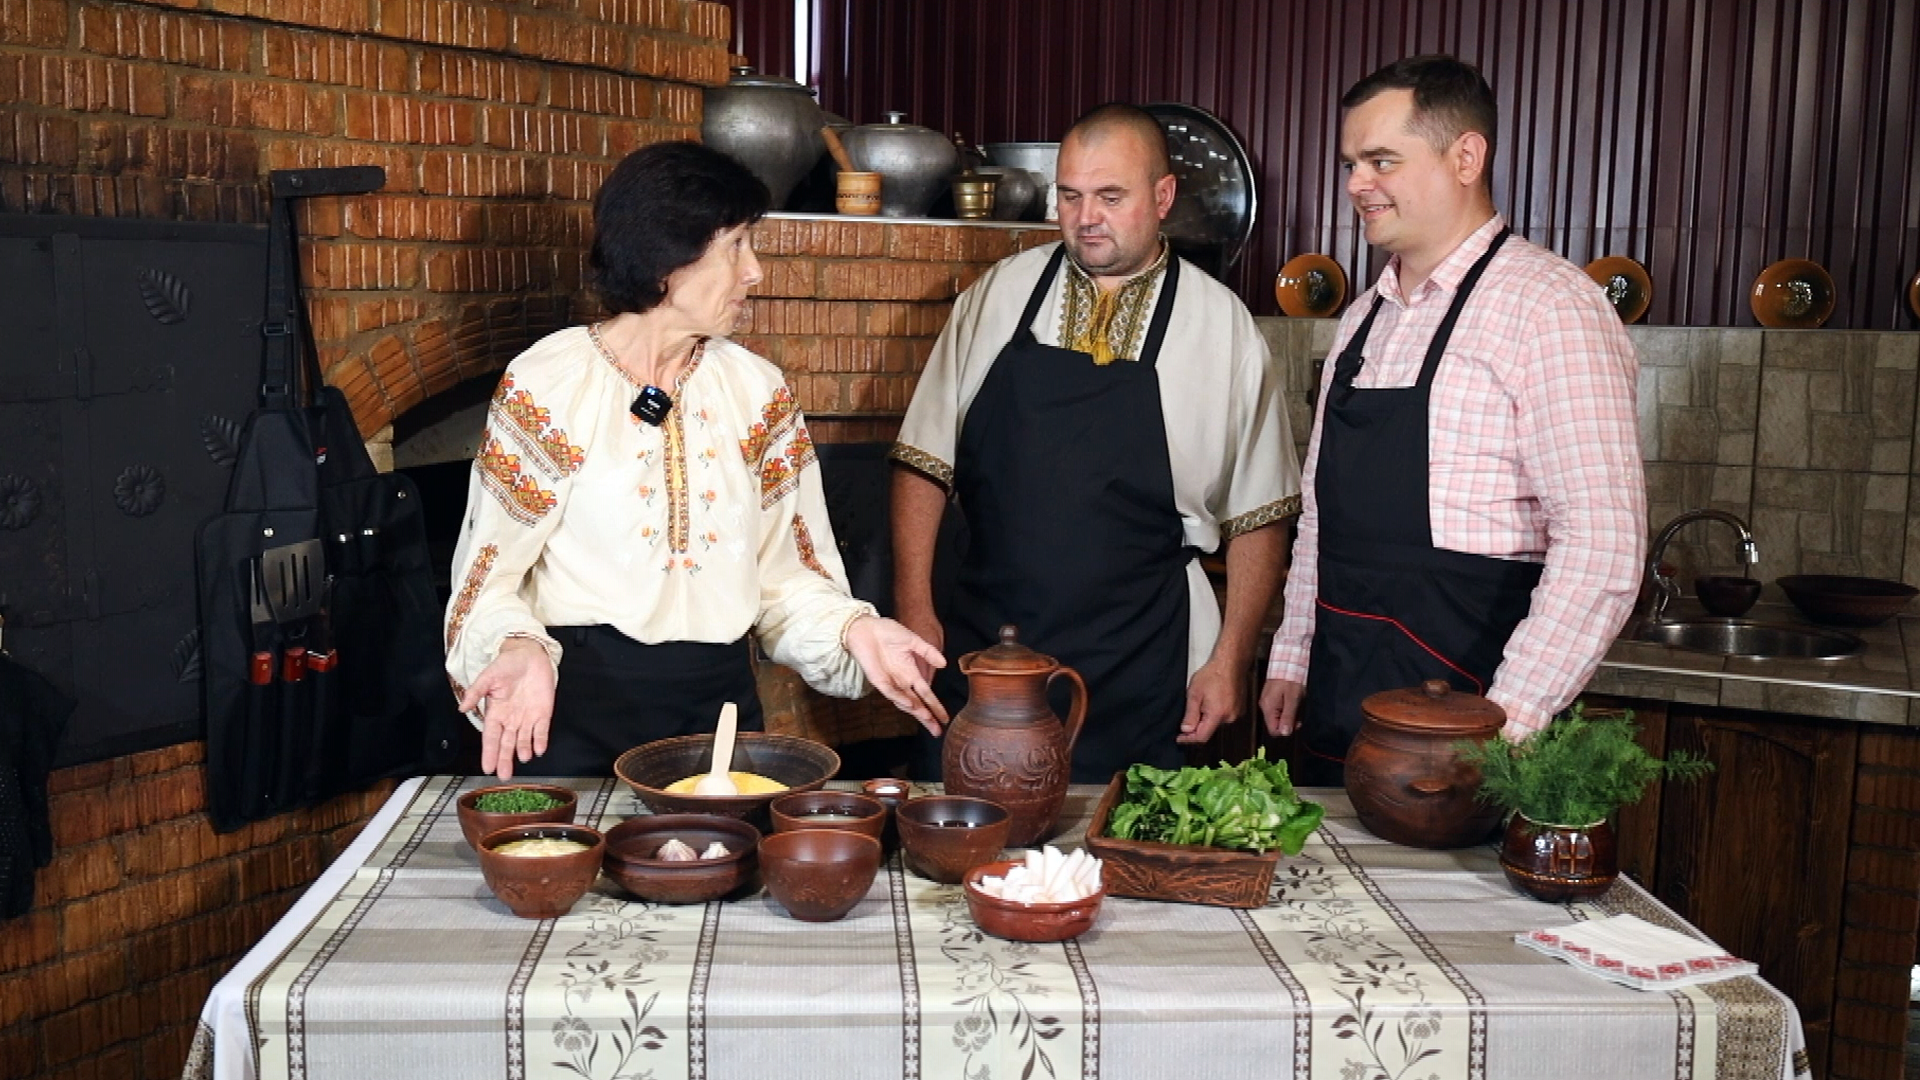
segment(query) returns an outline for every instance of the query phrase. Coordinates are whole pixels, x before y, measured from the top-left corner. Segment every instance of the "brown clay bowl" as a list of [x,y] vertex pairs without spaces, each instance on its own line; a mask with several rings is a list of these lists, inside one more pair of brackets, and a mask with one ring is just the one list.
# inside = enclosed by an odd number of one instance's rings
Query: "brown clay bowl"
[[799,829],[764,837],[760,849],[761,870],[768,890],[795,919],[811,922],[835,921],[847,915],[866,895],[876,877],[881,853],[879,841],[865,834],[835,829]]
[[1336,312],[1345,298],[1346,278],[1339,264],[1324,254],[1313,253],[1297,256],[1284,264],[1276,278],[1275,289],[1276,300],[1284,314],[1293,317],[1327,317]]
[[1624,324],[1636,323],[1645,313],[1650,303],[1652,292],[1651,280],[1645,268],[1634,259],[1623,256],[1608,256],[1593,261],[1584,268],[1587,275],[1606,290],[1608,300]]
[[[457,799],[457,817],[463,834],[469,845],[478,848],[481,839],[498,830],[516,825],[550,823],[568,824],[574,820],[577,807],[577,793],[568,788],[535,783],[511,783],[473,789]],[[475,805],[480,797],[486,794],[513,790],[530,790],[562,800],[562,804],[547,810],[523,813],[482,812]]]
[[[536,919],[556,918],[567,913],[593,883],[601,868],[605,845],[603,835],[591,828],[570,824],[543,823],[512,826],[485,835],[477,847],[483,876],[492,892],[517,916]],[[559,855],[519,856],[498,853],[495,849],[513,840],[547,838],[574,840],[588,845],[587,849]]]
[[1813,621],[1826,624],[1851,627],[1868,627],[1878,625],[1901,613],[1920,589],[1900,582],[1881,579],[1832,575],[1790,575],[1777,579],[1777,583],[1795,607]]
[[[707,902],[727,895],[749,883],[757,866],[758,829],[738,819],[715,815],[637,815],[607,830],[603,872],[635,896],[648,901],[679,904]],[[655,853],[671,839],[679,839],[699,852],[718,841],[732,852],[726,857],[683,862],[656,859]]]
[[655,814],[718,814],[764,825],[768,822],[766,808],[773,799],[793,791],[818,790],[839,771],[840,759],[831,748],[805,739],[765,732],[738,732],[731,769],[753,772],[787,785],[788,791],[754,795],[706,796],[667,793],[665,787],[688,776],[707,773],[711,762],[713,734],[700,734],[659,740],[627,751],[614,764],[614,773],[634,790],[638,798]]
[[1005,847],[1011,827],[1011,817],[1004,808],[988,800],[959,796],[939,795],[910,800],[898,809],[895,818],[907,866],[922,876],[944,884],[957,884],[971,868],[996,860]]
[[1749,293],[1750,309],[1763,327],[1810,329],[1820,327],[1830,316],[1837,300],[1833,279],[1820,264],[1804,259],[1784,259],[1767,266],[1756,279]]
[[1694,583],[1696,595],[1704,608],[1712,615],[1736,619],[1745,614],[1757,601],[1763,588],[1762,581],[1740,576],[1706,575],[1697,577]]
[[998,898],[981,891],[978,883],[986,876],[1004,876],[1021,862],[997,861],[972,868],[965,875],[965,894],[971,916],[980,930],[998,937],[1022,942],[1054,942],[1078,937],[1093,925],[1105,894],[1104,890],[1078,900],[1062,903],[1019,903]]
[[797,829],[839,829],[861,833],[882,841],[889,811],[885,803],[862,794],[819,790],[788,794],[775,798],[769,808],[775,832],[784,832]]

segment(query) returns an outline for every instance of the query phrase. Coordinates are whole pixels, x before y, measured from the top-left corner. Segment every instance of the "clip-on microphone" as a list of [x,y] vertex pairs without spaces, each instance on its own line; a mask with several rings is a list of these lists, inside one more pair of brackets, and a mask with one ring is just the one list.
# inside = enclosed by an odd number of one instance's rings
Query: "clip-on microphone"
[[673,400],[670,395],[656,386],[646,385],[630,407],[630,411],[637,419],[654,426],[662,425],[673,405]]

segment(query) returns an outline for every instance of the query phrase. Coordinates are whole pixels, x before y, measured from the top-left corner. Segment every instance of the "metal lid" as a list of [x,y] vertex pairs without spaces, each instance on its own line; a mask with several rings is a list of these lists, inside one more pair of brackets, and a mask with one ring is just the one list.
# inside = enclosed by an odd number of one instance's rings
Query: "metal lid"
[[1011,624],[1000,627],[998,644],[963,657],[962,670],[968,674],[1011,675],[1030,674],[1051,672],[1059,666],[1057,660],[1017,642],[1017,627]]
[[752,66],[735,66],[730,69],[730,77],[726,85],[730,87],[748,87],[790,90],[812,95],[809,90],[792,79],[777,75],[760,73]]
[[1416,687],[1379,692],[1364,699],[1360,706],[1366,718],[1388,728],[1407,732],[1457,738],[1490,737],[1504,725],[1506,716],[1502,708],[1482,696],[1454,690],[1444,680],[1432,679]]

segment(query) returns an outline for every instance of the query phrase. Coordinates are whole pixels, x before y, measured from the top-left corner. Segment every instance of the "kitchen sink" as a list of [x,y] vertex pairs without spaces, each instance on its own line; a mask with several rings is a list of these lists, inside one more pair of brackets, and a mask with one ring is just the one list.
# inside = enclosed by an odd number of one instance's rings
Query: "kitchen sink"
[[1858,654],[1865,646],[1859,638],[1841,632],[1810,627],[1764,623],[1740,619],[1703,618],[1690,620],[1646,622],[1633,635],[1633,640],[1655,643],[1686,650],[1718,655],[1753,658],[1842,659]]

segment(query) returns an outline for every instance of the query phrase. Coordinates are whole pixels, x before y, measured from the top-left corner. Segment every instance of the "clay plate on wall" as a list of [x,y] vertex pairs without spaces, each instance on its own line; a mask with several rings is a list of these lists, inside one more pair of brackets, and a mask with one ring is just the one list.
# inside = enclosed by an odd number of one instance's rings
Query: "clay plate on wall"
[[1283,313],[1292,317],[1329,317],[1338,311],[1346,296],[1346,278],[1338,263],[1325,255],[1316,253],[1297,256],[1282,267],[1276,279],[1275,294]]
[[1907,295],[1909,306],[1916,316],[1920,318],[1920,273],[1916,273],[1909,286]]
[[1830,275],[1816,263],[1803,259],[1785,259],[1768,266],[1756,279],[1749,295],[1751,310],[1763,327],[1810,329],[1823,325],[1831,315],[1836,297],[1834,284]]
[[1650,276],[1644,267],[1634,259],[1623,256],[1608,256],[1593,261],[1584,268],[1588,276],[1605,289],[1608,300],[1624,324],[1634,323],[1643,317],[1650,304],[1652,293]]

